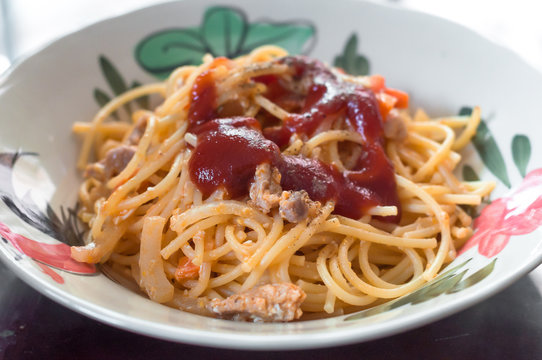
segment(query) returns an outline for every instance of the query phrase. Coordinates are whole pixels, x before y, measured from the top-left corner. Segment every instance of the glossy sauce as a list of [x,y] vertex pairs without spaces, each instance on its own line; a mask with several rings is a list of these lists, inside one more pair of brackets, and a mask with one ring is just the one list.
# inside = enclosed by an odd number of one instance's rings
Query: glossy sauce
[[[268,128],[264,130],[264,135],[282,147],[288,144],[291,135],[295,133],[310,136],[325,122],[332,121],[342,115],[349,125],[355,130],[362,135],[364,140],[370,143],[377,141],[382,142],[383,138],[382,122],[377,101],[372,91],[359,85],[342,81],[323,64],[316,60],[299,56],[284,58],[280,60],[294,70],[294,81],[306,84],[307,92],[299,113],[293,114],[279,127]],[[293,112],[289,102],[295,95],[282,86],[274,75],[255,79],[264,83],[268,86],[268,98],[282,107],[289,107],[288,112]]]
[[201,73],[196,79],[191,92],[190,106],[188,114],[189,124],[189,131],[194,127],[202,124],[209,120],[217,117],[216,112],[216,90],[213,77],[213,70],[209,69]]
[[230,196],[234,198],[246,195],[255,173],[256,168],[260,163],[273,162],[281,154],[277,145],[263,137],[256,118],[238,117],[236,118],[211,120],[200,126],[193,128],[193,133],[198,134],[198,143],[189,161],[191,179],[206,197],[219,188],[225,188]]
[[[297,105],[299,113],[294,114],[279,127],[261,129],[260,124],[256,119],[244,117],[217,119],[214,110],[214,85],[204,72],[196,81],[192,94],[192,101],[189,113],[190,131],[198,135],[198,143],[190,160],[191,179],[206,197],[218,188],[224,188],[232,198],[247,195],[257,166],[262,163],[268,162],[279,169],[281,176],[281,185],[284,190],[306,190],[312,200],[322,201],[335,200],[335,213],[357,219],[366,214],[367,210],[377,205],[395,205],[400,210],[393,167],[385,154],[382,122],[374,94],[361,86],[341,81],[320,62],[302,57],[289,57],[279,60],[293,68],[295,81],[305,81],[308,91],[304,99],[282,87],[277,79],[272,76],[255,79],[268,85],[268,98],[292,112]],[[281,154],[280,149],[287,144],[291,135],[295,133],[310,136],[326,121],[332,122],[341,115],[351,127],[361,134],[365,142],[362,155],[352,170],[341,172],[333,165],[324,163],[320,160]],[[388,221],[399,221],[400,215],[383,218]]]

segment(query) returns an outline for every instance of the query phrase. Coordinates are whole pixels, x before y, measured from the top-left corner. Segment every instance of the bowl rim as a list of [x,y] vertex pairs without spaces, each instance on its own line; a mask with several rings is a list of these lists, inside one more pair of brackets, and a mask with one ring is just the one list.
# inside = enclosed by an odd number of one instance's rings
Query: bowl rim
[[[535,268],[542,262],[542,252],[516,271],[487,285],[483,293],[477,292],[464,293],[462,297],[457,297],[446,303],[446,307],[435,306],[424,311],[421,319],[418,313],[406,314],[398,323],[389,323],[371,324],[371,334],[365,334],[365,326],[337,328],[330,331],[314,331],[309,334],[299,333],[273,334],[233,333],[183,328],[179,326],[167,325],[133,317],[113,311],[71,294],[67,293],[44,278],[34,277],[6,257],[4,252],[0,251],[0,258],[22,280],[44,296],[80,314],[122,330],[159,339],[180,343],[218,348],[244,350],[297,350],[322,348],[364,342],[390,336],[423,326],[461,311],[492,296],[506,288]],[[276,326],[277,324],[265,324],[258,323],[253,326]]]
[[[76,312],[119,329],[164,340],[208,347],[244,350],[295,350],[321,348],[369,341],[414,329],[461,311],[496,294],[527,274],[542,263],[542,251],[507,276],[497,279],[484,287],[484,291],[470,292],[450,300],[445,306],[437,306],[424,310],[422,318],[418,313],[405,314],[398,322],[371,324],[371,333],[367,334],[363,326],[355,327],[351,326],[321,331],[313,331],[309,334],[303,333],[294,333],[260,334],[247,332],[233,333],[194,329],[158,323],[123,314],[109,309],[68,293],[44,278],[36,277],[10,259],[4,252],[0,250],[0,259],[21,279],[37,291],[52,300]],[[11,77],[32,58],[39,56],[53,46],[72,37],[78,36],[93,28],[153,9],[183,3],[189,0],[166,0],[153,4],[148,4],[140,8],[119,13],[94,21],[64,35],[51,40],[32,51],[14,59],[10,67],[0,75],[0,88],[10,81]],[[513,50],[492,39],[485,37],[477,31],[443,17],[417,10],[386,3],[380,3],[370,0],[340,0],[345,2],[364,3],[365,5],[405,14],[435,18],[444,23],[467,31],[471,35],[490,43],[494,46],[512,56],[524,66],[542,76],[542,73]],[[254,326],[274,326],[278,324],[258,324]]]

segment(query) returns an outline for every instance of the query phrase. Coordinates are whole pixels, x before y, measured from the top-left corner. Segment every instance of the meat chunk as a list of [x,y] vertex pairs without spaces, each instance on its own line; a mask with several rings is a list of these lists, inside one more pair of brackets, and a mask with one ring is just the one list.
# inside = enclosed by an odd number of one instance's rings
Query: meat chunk
[[105,182],[104,165],[100,162],[96,162],[98,163],[89,164],[86,168],[84,173],[84,177],[87,178],[93,178],[103,182],[104,180]]
[[134,128],[126,140],[129,145],[136,145],[138,144],[146,129],[147,122],[148,116],[142,116],[136,123],[135,127]]
[[187,280],[196,279],[199,274],[200,266],[194,265],[188,257],[184,257],[179,260],[177,268],[175,272],[174,277],[177,282],[181,282]]
[[85,172],[85,177],[92,177],[101,181],[105,181],[119,174],[127,165],[133,156],[136,150],[133,146],[122,145],[107,151],[105,158],[98,162],[88,166]]
[[277,168],[271,168],[270,164],[265,163],[258,166],[254,177],[254,181],[251,185],[249,194],[251,199],[249,203],[265,213],[269,213],[274,208],[278,206],[281,217],[290,222],[295,223],[301,222],[309,216],[315,216],[322,205],[318,202],[311,201],[308,195],[305,191],[282,191],[280,184],[281,175]]
[[132,158],[135,153],[136,149],[135,147],[131,146],[122,145],[107,152],[104,162],[105,174],[106,178],[110,178],[117,175],[125,168]]
[[271,164],[265,163],[259,165],[256,169],[253,183],[251,184],[249,193],[250,199],[250,204],[261,210],[262,212],[267,213],[273,208],[279,205],[280,198],[282,190],[280,183],[281,176],[277,168],[271,168]]
[[298,223],[310,216],[312,217],[316,215],[321,206],[320,202],[311,201],[307,193],[307,192],[303,191],[286,191],[282,193],[279,203],[279,209],[281,217],[292,223]]
[[383,125],[384,133],[385,137],[389,139],[401,142],[405,140],[407,136],[407,130],[406,125],[400,115],[400,114],[395,111],[391,111]]
[[290,283],[280,283],[276,284],[269,284],[254,288],[244,293],[233,295],[223,300],[217,299],[211,300],[207,305],[208,310],[219,317],[240,321],[267,322],[283,322],[295,320],[300,318],[302,314],[300,307],[306,296],[302,289],[295,285]]

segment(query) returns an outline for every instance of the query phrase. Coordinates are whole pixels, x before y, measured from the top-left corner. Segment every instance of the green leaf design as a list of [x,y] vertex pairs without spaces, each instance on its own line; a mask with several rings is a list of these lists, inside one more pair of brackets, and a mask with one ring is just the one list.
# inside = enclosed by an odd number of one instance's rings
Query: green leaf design
[[525,135],[519,134],[514,136],[512,143],[512,153],[515,164],[523,178],[525,177],[528,164],[530,159],[531,153],[531,144],[529,138]]
[[[117,69],[109,59],[102,54],[99,58],[99,66],[106,81],[115,95],[119,95],[127,91],[136,87],[141,86],[141,83],[137,81],[133,81],[130,87],[128,88],[124,79]],[[102,107],[108,103],[112,99],[106,92],[96,87],[93,94],[95,100],[100,107]],[[148,96],[144,96],[137,99],[139,106],[148,110]],[[130,104],[128,103],[123,106],[129,115],[131,112]],[[119,120],[119,115],[116,110],[112,115],[115,119]]]
[[155,76],[162,79],[166,78],[173,69],[185,65],[199,65],[204,54],[209,53],[215,57],[219,56],[236,57],[249,52],[258,46],[267,44],[281,46],[291,53],[295,54],[309,50],[311,44],[310,40],[315,38],[315,28],[311,24],[304,22],[272,23],[264,21],[249,23],[246,15],[240,10],[228,7],[210,7],[205,13],[200,26],[165,30],[150,35],[142,40],[135,49],[135,56],[138,63],[141,67]]
[[419,289],[410,294],[389,302],[349,316],[344,319],[347,321],[355,320],[375,315],[409,304],[416,304],[424,302],[443,294],[450,294],[455,293],[474,285],[484,279],[492,273],[497,259],[494,260],[465,279],[463,279],[468,270],[466,269],[458,273],[457,272],[473,259],[471,258],[458,265],[445,270],[434,279]]
[[472,257],[462,263],[444,271],[428,283],[419,289],[409,294],[387,304],[390,304],[389,309],[393,309],[403,305],[423,302],[444,292],[451,288],[464,276],[464,272],[460,274],[459,278],[453,279],[457,276],[456,272],[472,260]]
[[151,73],[160,79],[164,79],[176,68],[180,66],[196,64],[200,64],[203,56],[210,51],[203,42],[202,38],[196,30],[190,29],[181,29],[179,30],[170,30],[153,34],[139,43],[135,50],[135,56],[138,63],[143,69]]
[[462,263],[448,269],[449,265],[445,270],[445,271],[438,275],[433,281],[436,281],[456,272],[456,271],[460,269],[470,262],[471,260],[472,262],[472,258],[470,258],[468,259]]
[[227,57],[232,57],[238,52],[243,42],[246,32],[247,22],[243,13],[224,7],[214,7],[206,11],[201,31],[203,38],[209,48],[211,53],[223,55]]
[[100,67],[105,78],[115,95],[119,95],[127,91],[128,89],[124,80],[116,68],[105,56],[101,55],[99,58]]
[[341,55],[336,56],[334,62],[334,66],[341,68],[350,74],[355,75],[367,75],[369,72],[369,62],[366,57],[357,54],[358,40],[356,34],[352,34],[348,40]]
[[480,179],[479,177],[474,170],[470,165],[467,164],[463,166],[462,172],[462,176],[464,181],[479,181]]
[[[136,100],[139,106],[144,109],[149,109],[149,97],[147,96],[142,96]],[[138,87],[142,85],[139,81],[133,81],[130,88],[133,89]]]
[[[97,87],[94,91],[93,95],[95,100],[98,104],[101,107],[105,106],[111,99],[104,91],[98,88]],[[113,117],[118,120],[118,117],[116,113],[113,113]]]
[[[458,205],[473,219],[479,216],[479,214],[477,210],[478,209],[474,207],[469,205]],[[484,202],[484,200],[481,201]]]
[[105,92],[100,89],[96,88],[95,90],[94,88],[94,94],[93,94],[96,101],[101,107],[105,106],[111,99]]
[[[99,58],[99,64],[105,79],[115,95],[119,95],[127,91],[128,88],[123,78],[117,69],[112,63],[109,59],[102,55]],[[129,114],[130,112],[130,108],[127,103],[124,107]]]
[[498,178],[509,188],[511,187],[510,181],[508,177],[506,165],[499,148],[490,131],[486,123],[482,120],[479,126],[476,134],[473,139],[474,146],[481,157],[483,162],[494,175]]
[[313,25],[300,23],[296,24],[283,24],[255,23],[250,25],[243,46],[240,50],[240,54],[247,53],[262,45],[271,44],[282,47],[290,53],[295,54],[302,52],[310,47],[309,40],[316,34]]
[[487,265],[457,284],[454,288],[448,291],[448,293],[455,293],[470,287],[484,279],[491,274],[494,269],[497,258],[495,258],[492,262]]
[[427,301],[442,294],[446,293],[453,288],[461,281],[467,270],[461,271],[461,273],[443,278],[430,284],[429,286],[425,287],[418,293],[412,298],[411,303],[416,304]]
[[[475,136],[474,136],[472,141],[483,162],[492,173],[504,184],[509,188],[511,187],[510,181],[508,175],[506,165],[499,148],[494,138],[485,121],[482,119],[479,125]],[[473,109],[468,107],[462,107],[458,115],[470,115]]]

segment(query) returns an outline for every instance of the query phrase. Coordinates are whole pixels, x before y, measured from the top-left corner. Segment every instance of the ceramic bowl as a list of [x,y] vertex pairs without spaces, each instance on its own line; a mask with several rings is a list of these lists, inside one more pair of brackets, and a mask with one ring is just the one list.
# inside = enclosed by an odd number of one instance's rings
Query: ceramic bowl
[[[207,346],[247,349],[296,349],[320,347],[365,341],[401,332],[437,320],[491,296],[536,267],[542,261],[542,239],[538,227],[542,222],[542,143],[533,140],[541,130],[538,105],[542,95],[542,76],[511,52],[454,23],[417,12],[360,1],[338,0],[331,2],[305,0],[256,2],[248,0],[226,1],[217,7],[215,0],[188,0],[161,4],[102,21],[56,41],[18,63],[0,80],[0,236],[0,258],[21,278],[43,294],[76,311],[116,327],[164,339]],[[466,150],[458,171],[465,179],[492,179],[498,183],[489,204],[476,221],[476,231],[467,248],[441,275],[414,293],[366,311],[333,318],[284,324],[249,324],[201,317],[159,305],[109,279],[97,268],[70,261],[68,244],[81,233],[74,216],[77,188],[81,180],[74,166],[81,141],[70,132],[73,121],[88,121],[106,100],[134,85],[162,79],[178,65],[198,63],[205,52],[234,57],[263,44],[278,44],[293,53],[304,53],[342,67],[355,74],[378,73],[385,76],[390,86],[409,91],[414,107],[422,106],[431,116],[452,115],[476,105],[482,106],[484,119],[472,144]]]

